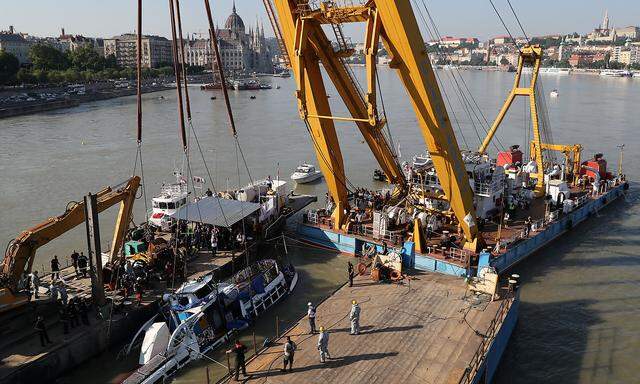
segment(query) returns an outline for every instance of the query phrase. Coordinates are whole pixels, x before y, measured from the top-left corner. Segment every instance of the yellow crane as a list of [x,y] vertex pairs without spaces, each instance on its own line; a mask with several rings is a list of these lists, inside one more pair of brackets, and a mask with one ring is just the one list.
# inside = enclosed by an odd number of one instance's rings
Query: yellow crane
[[[55,239],[79,225],[85,221],[84,201],[69,205],[62,215],[50,218],[43,222],[21,233],[7,248],[2,264],[1,272],[3,285],[0,289],[0,313],[27,303],[29,298],[25,295],[18,295],[17,290],[18,284],[24,273],[31,273],[37,249]],[[120,207],[116,222],[110,253],[110,260],[114,260],[118,255],[123,245],[123,241],[130,224],[133,206],[140,181],[139,176],[133,176],[124,183],[114,187],[107,187],[96,194],[97,200],[97,211],[101,212],[119,203]]]
[[542,150],[549,150],[563,153],[565,160],[565,175],[571,175],[572,179],[571,182],[575,185],[579,178],[581,166],[581,158],[582,146],[579,144],[569,145],[545,143],[538,144],[534,141],[531,141],[530,146],[531,159],[537,161],[535,156],[539,152],[537,148],[539,144]]
[[[537,166],[536,181],[534,192],[537,197],[544,195],[545,191],[541,135],[540,136],[538,106],[536,100],[536,84],[537,84],[543,51],[540,45],[526,45],[520,49],[518,64],[513,87],[511,91],[499,113],[478,150],[479,154],[484,154],[510,107],[517,96],[524,96],[529,98],[531,118],[533,129],[533,141],[536,145],[532,146],[531,159],[535,161]],[[532,76],[531,81],[528,87],[522,86],[521,84],[523,69],[526,67],[532,67]]]
[[[307,122],[313,139],[317,158],[336,206],[332,215],[334,229],[339,230],[344,224],[348,207],[346,180],[342,156],[334,125],[334,121],[350,121],[355,122],[377,161],[391,183],[406,193],[406,182],[394,154],[381,132],[386,122],[379,116],[377,104],[376,63],[379,43],[382,42],[391,59],[389,66],[396,71],[409,96],[418,120],[421,132],[450,206],[464,233],[466,248],[475,250],[478,246],[478,234],[472,189],[458,145],[410,0],[370,0],[363,3],[329,1],[313,2],[302,0],[274,0],[273,5],[268,1],[264,1],[271,18],[276,13],[279,33],[297,83],[296,95],[300,117]],[[367,88],[366,94],[362,95],[342,58],[352,53],[348,45],[343,42],[340,27],[344,23],[365,23],[365,45]],[[351,116],[343,117],[332,115],[321,71],[320,63],[339,93]],[[323,31],[322,25],[331,25],[338,39],[337,50]]]

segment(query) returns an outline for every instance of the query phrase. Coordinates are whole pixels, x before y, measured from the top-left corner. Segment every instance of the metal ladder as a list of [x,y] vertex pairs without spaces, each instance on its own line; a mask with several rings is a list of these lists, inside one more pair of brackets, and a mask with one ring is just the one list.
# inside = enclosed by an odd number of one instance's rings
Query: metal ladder
[[278,21],[273,8],[272,0],[263,0],[264,5],[271,25],[273,30],[284,62],[287,67],[291,68],[291,63],[282,35]]

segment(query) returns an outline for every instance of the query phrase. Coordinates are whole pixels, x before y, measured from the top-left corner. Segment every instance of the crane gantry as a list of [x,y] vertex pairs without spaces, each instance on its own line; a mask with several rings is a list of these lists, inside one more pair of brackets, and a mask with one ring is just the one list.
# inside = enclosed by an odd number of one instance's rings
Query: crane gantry
[[[352,121],[356,124],[381,168],[400,193],[406,193],[406,181],[397,159],[382,132],[386,121],[378,114],[377,97],[376,59],[380,40],[391,58],[389,66],[395,70],[406,90],[417,117],[420,129],[450,208],[464,234],[466,248],[476,250],[479,244],[473,193],[461,154],[410,0],[370,0],[363,3],[327,1],[315,2],[304,0],[274,0],[274,7],[266,3],[268,12],[277,14],[277,26],[297,84],[296,95],[300,117],[308,123],[319,164],[327,182],[329,193],[336,205],[332,215],[334,230],[343,228],[349,203],[343,160],[335,128],[334,121]],[[342,58],[352,53],[339,43],[337,51],[321,27],[325,25],[339,26],[344,23],[366,23],[365,44],[367,91],[362,95]],[[332,115],[321,70],[321,65],[343,100],[351,116],[341,117]]]

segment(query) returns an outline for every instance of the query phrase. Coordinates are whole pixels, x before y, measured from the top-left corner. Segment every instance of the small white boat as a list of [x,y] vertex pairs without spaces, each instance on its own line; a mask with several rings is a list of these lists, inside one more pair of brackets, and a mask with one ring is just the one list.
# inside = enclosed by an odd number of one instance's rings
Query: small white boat
[[316,180],[322,177],[322,173],[318,170],[316,170],[315,166],[305,163],[297,167],[295,171],[291,176],[292,180],[299,184],[308,183]]
[[550,97],[553,98],[557,98],[559,96],[559,92],[555,89],[550,92]]
[[630,77],[632,76],[632,72],[625,70],[604,70],[600,72],[600,76],[609,77]]

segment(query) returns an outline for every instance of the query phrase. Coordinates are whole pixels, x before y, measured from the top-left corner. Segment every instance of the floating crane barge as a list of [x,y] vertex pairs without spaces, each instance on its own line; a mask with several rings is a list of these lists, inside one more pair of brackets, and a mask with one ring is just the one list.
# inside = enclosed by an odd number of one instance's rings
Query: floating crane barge
[[[489,326],[476,324],[476,335],[482,335],[482,343],[476,349],[469,344],[474,336],[456,338],[429,321],[420,322],[420,328],[405,332],[396,329],[384,340],[364,334],[354,346],[351,338],[338,336],[337,349],[346,354],[341,359],[351,364],[346,371],[329,364],[311,372],[325,382],[446,382],[469,383],[490,382],[514,327],[518,312],[517,275],[508,276],[508,295],[500,294],[505,271],[623,195],[628,186],[621,168],[622,151],[617,176],[609,172],[602,153],[581,162],[582,145],[557,145],[551,138],[538,77],[543,52],[541,46],[529,44],[518,47],[520,55],[513,88],[479,149],[461,151],[410,0],[324,1],[263,0],[285,61],[296,79],[298,111],[308,130],[329,191],[324,208],[307,211],[297,229],[300,240],[360,257],[359,273],[366,273],[364,266],[371,261],[373,280],[380,279],[378,266],[393,265],[390,280],[406,285],[399,271],[435,282],[434,288],[409,290],[411,313],[438,313],[443,306],[452,309],[472,291],[502,304],[484,307],[481,316],[492,320]],[[390,58],[389,67],[395,70],[411,102],[428,153],[414,158],[413,164],[400,164],[390,133],[386,135],[387,118],[377,77],[377,53],[382,44]],[[354,122],[379,166],[375,178],[390,183],[385,190],[369,191],[353,186],[346,175],[335,122]],[[528,97],[533,135],[527,156],[516,146],[501,148],[495,157],[486,152],[515,98]],[[377,308],[397,304],[406,298],[393,297],[393,287],[369,287],[339,290],[318,308],[333,313],[364,289],[374,304],[363,304],[363,313],[370,311],[373,324],[385,317]],[[361,88],[345,60],[355,52],[341,30],[344,23],[363,23],[366,85]],[[260,371],[259,379],[268,382],[297,382],[313,379],[303,372],[290,375],[272,375],[273,353],[252,359],[248,369]],[[331,81],[351,116],[333,116],[324,82]],[[356,359],[365,347],[383,344],[369,356],[373,364]],[[454,286],[466,294],[436,298],[432,291],[450,291]],[[388,321],[404,325],[404,311],[392,310]],[[449,358],[433,359],[436,350],[447,350]],[[418,343],[407,355],[401,351],[404,343]],[[460,320],[453,328],[462,333],[469,324]],[[445,282],[433,272],[455,276]],[[562,152],[565,161],[556,161],[552,152]],[[286,335],[297,336],[300,325],[296,325]],[[530,84],[523,84],[526,71],[531,73]],[[430,341],[427,334],[440,336],[437,341]],[[336,39],[330,39],[325,31],[332,31]],[[465,354],[469,350],[475,350],[473,357]],[[379,258],[389,252],[393,257]]]

